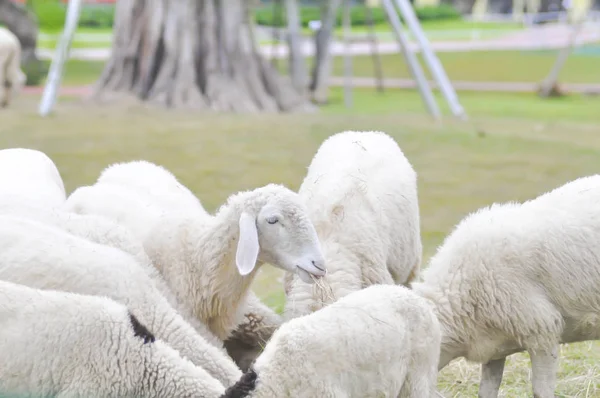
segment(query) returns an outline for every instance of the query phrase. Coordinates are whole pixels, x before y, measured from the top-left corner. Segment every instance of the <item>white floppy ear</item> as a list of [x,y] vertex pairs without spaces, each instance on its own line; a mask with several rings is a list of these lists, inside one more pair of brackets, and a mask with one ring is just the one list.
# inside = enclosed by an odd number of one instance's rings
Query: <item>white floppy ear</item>
[[254,217],[246,212],[242,212],[239,221],[239,239],[236,254],[236,264],[240,275],[244,276],[252,272],[255,267],[258,258],[259,250],[259,246],[258,233],[256,225],[256,221]]

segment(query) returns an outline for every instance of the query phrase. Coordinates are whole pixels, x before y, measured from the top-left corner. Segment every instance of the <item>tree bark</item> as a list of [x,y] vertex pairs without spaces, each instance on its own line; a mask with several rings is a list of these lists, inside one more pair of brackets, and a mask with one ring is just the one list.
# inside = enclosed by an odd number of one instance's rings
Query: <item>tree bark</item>
[[142,100],[168,107],[180,107],[211,110],[220,112],[303,111],[314,109],[293,87],[289,79],[281,76],[259,53],[252,27],[247,0],[118,0],[116,10],[112,54],[96,86],[95,97],[99,99],[111,93],[130,93]]
[[289,52],[289,69],[292,82],[297,91],[301,93],[305,93],[308,82],[308,75],[303,50],[300,17],[300,13],[297,0],[285,0],[285,4],[287,15],[287,37]]
[[332,56],[330,50],[330,44],[336,18],[336,14],[341,4],[341,0],[324,0],[324,4],[322,8],[321,27],[315,36],[315,47],[316,51],[310,88],[312,92],[313,100],[318,103],[323,103],[327,102],[328,94],[329,79],[332,65]]
[[21,57],[21,61],[22,65],[34,64],[35,66],[39,62],[36,53],[38,30],[37,21],[34,15],[30,12],[22,5],[10,0],[0,0],[0,22],[4,24],[9,30],[15,34],[19,40],[22,48]]

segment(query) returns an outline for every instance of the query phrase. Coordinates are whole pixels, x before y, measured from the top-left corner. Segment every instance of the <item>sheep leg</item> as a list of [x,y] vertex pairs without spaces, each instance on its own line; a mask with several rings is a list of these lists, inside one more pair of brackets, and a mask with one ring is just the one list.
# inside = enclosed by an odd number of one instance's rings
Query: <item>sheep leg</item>
[[481,377],[478,395],[479,398],[497,398],[503,375],[504,366],[505,366],[506,357],[494,360],[493,360],[481,365]]
[[534,398],[554,398],[554,393],[556,382],[556,374],[558,362],[558,344],[549,350],[540,350],[538,351],[528,350],[531,359],[532,371],[532,381]]

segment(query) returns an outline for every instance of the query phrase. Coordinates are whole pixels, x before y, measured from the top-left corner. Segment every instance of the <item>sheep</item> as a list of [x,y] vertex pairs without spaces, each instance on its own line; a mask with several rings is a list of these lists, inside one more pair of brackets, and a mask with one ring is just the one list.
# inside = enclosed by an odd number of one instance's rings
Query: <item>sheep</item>
[[287,321],[275,332],[262,353],[244,376],[226,391],[225,397],[377,397],[399,397],[426,398],[435,396],[441,333],[438,321],[431,305],[408,288],[399,285],[377,284],[351,293],[331,304],[310,314]]
[[414,291],[432,302],[442,327],[442,341],[439,365],[440,370],[455,358],[460,357],[482,364],[482,378],[479,389],[479,397],[497,397],[506,357],[517,352],[527,351],[531,357],[533,395],[538,398],[554,397],[559,344],[600,339],[600,246],[600,175],[578,178],[524,203],[510,202],[484,207],[466,216],[445,239],[422,276],[423,280],[412,284]]
[[177,299],[162,277],[153,266],[142,245],[129,230],[105,217],[93,215],[83,215],[65,212],[59,208],[50,207],[32,198],[24,198],[17,195],[2,195],[0,199],[0,214],[21,216],[29,218],[40,222],[58,227],[72,234],[102,245],[107,245],[121,250],[133,256],[144,270],[152,279],[159,292],[166,298],[170,305],[179,310],[180,314],[195,330],[211,344],[223,348],[223,344],[215,335],[210,332],[206,326],[178,305]]
[[52,290],[41,290],[0,280],[0,392],[6,396],[26,396],[30,397],[53,396],[58,398],[77,397],[196,397],[212,398],[222,394],[224,386],[201,368],[195,366],[162,341],[156,338],[125,306],[105,297],[76,294]]
[[109,166],[102,171],[97,181],[98,184],[104,184],[115,185],[142,195],[144,198],[149,200],[164,211],[181,208],[208,216],[209,215],[205,210],[199,200],[189,189],[179,182],[175,176],[168,170],[164,167],[144,160],[137,160],[128,162],[116,163]]
[[13,194],[17,194],[26,197],[35,198],[48,206],[62,206],[66,200],[66,194],[63,181],[57,168],[53,161],[44,153],[40,151],[26,148],[10,148],[0,150],[0,195]]
[[[149,229],[144,226],[156,221],[159,214],[168,212],[179,211],[210,217],[198,199],[190,190],[181,184],[173,174],[164,167],[144,160],[112,164],[103,171],[97,181],[97,185],[111,185],[110,192],[114,200],[124,203],[129,203],[132,208],[152,209],[150,212],[133,213],[140,214],[140,218],[131,222],[123,222],[124,218],[130,216],[133,212],[129,212],[125,215],[116,214],[117,219],[131,227],[140,234]],[[272,310],[260,302],[253,292],[249,291],[247,301],[240,303],[238,314],[237,327],[229,338],[224,341],[227,351],[237,364],[244,372],[260,352],[262,348],[273,332],[282,322],[281,317]],[[105,203],[95,202],[86,197],[86,211],[90,211],[90,207],[95,205],[104,207]],[[78,196],[85,195],[85,187],[73,194],[71,200],[78,202],[74,199]],[[130,194],[138,194],[138,203],[131,203],[135,200]],[[88,190],[89,195],[94,195],[98,191],[95,189]],[[144,201],[139,201],[140,196]],[[146,237],[142,234],[141,239]]]
[[326,271],[319,241],[314,227],[306,215],[306,208],[296,193],[279,184],[271,184],[249,191],[243,191],[230,196],[213,217],[195,213],[154,211],[146,218],[143,214],[147,208],[160,208],[140,195],[134,200],[134,195],[110,184],[98,183],[92,186],[78,188],[67,198],[66,209],[79,214],[93,213],[103,215],[125,224],[138,233],[151,260],[176,295],[179,302],[189,307],[194,316],[206,324],[213,333],[222,341],[226,340],[236,326],[238,308],[248,295],[250,285],[260,266],[266,262],[283,269],[299,273],[304,280],[312,282],[311,276],[318,277],[325,275]]
[[239,379],[241,371],[226,354],[223,348],[214,346],[196,332],[169,303],[157,288],[154,282],[132,256],[121,250],[105,245],[98,244],[69,233],[57,227],[24,217],[0,215],[0,279],[40,289],[52,289],[91,295],[104,295],[129,307],[143,323],[148,325],[159,337],[195,364],[203,367],[214,377],[226,386]]
[[[284,275],[284,288],[286,295],[285,318],[291,318],[310,313],[349,293],[373,284],[398,284],[407,285],[419,274],[422,252],[416,173],[396,142],[385,133],[376,131],[345,131],[329,137],[323,142],[312,160],[305,178],[299,190],[299,194],[309,208],[309,216],[317,231],[323,250],[329,274],[322,280],[327,284],[311,285],[304,283],[291,273]],[[324,293],[323,286],[328,286]]]
[[11,31],[4,27],[0,27],[0,108],[8,107],[13,97],[19,94],[26,82],[26,76],[20,67],[21,59],[21,45],[17,37]]

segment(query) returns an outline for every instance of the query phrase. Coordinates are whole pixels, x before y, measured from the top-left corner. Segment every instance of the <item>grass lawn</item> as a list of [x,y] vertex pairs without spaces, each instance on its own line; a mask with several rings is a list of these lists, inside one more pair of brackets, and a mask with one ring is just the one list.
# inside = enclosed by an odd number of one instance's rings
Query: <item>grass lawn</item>
[[[481,52],[475,52],[437,53],[450,78],[454,80],[471,81],[524,82],[539,82],[546,76],[554,61],[556,52],[552,51],[527,52],[515,51],[501,51]],[[568,60],[561,74],[561,82],[568,83],[600,83],[600,56],[573,55]],[[66,66],[64,85],[76,85],[92,83],[97,79],[103,68],[104,62],[70,60]],[[385,78],[412,78],[402,56],[398,54],[382,56],[383,73]],[[353,58],[353,71],[355,76],[369,77],[374,75],[373,62],[371,56],[358,56]],[[343,57],[335,57],[333,67],[333,74],[337,76],[343,76]],[[285,71],[287,60],[279,60],[280,70]],[[312,60],[308,60],[309,66]]]
[[[550,70],[556,58],[556,51],[493,51],[485,52],[441,52],[437,54],[449,77],[454,80],[467,81],[527,82],[537,82],[542,80]],[[572,83],[600,83],[600,57],[572,55],[567,61],[561,73],[561,81]],[[412,78],[403,57],[399,54],[387,54],[382,56],[382,67],[384,77],[393,78]],[[355,76],[374,76],[373,60],[371,56],[353,57],[353,70]],[[344,76],[344,57],[335,57],[333,69],[333,75]],[[426,68],[420,53],[418,57],[429,77],[429,72]]]
[[[557,51],[475,51],[471,52],[442,52],[436,53],[451,80],[468,81],[525,82],[540,82],[550,70],[556,58]],[[567,61],[561,73],[561,82],[570,83],[600,83],[600,56],[593,56],[573,54]],[[385,78],[412,78],[405,61],[401,54],[386,54],[381,56],[383,74]],[[353,57],[353,75],[365,77],[374,76],[373,58],[369,55]],[[333,76],[344,76],[344,57],[335,57],[333,65]],[[427,75],[431,76],[421,55],[417,55]],[[280,64],[285,65],[285,61]]]
[[[344,110],[340,90],[333,90],[332,103],[315,115],[219,115],[150,109],[133,105],[90,108],[71,101],[60,102],[55,115],[44,120],[36,115],[37,97],[21,97],[12,108],[3,112],[0,128],[0,148],[22,146],[43,150],[58,164],[68,192],[81,185],[92,183],[108,163],[142,158],[164,165],[197,195],[208,210],[213,211],[233,192],[275,182],[297,189],[318,146],[330,134],[347,129],[373,129],[386,131],[396,139],[418,173],[424,264],[456,223],[471,211],[496,201],[525,200],[580,176],[597,173],[600,154],[600,138],[598,134],[600,98],[573,97],[543,101],[532,95],[470,93],[460,96],[474,123],[464,124],[450,119],[442,125],[434,124],[425,116],[417,94],[410,90],[389,92],[380,97],[371,90],[355,90],[356,110]],[[563,346],[559,368],[557,397],[600,397],[600,343],[581,343]],[[440,373],[439,387],[446,397],[476,397],[479,377],[479,367],[459,359]],[[531,397],[528,356],[520,354],[511,357],[507,364],[501,397]],[[280,271],[265,265],[252,287],[272,308],[281,309],[284,303]],[[484,136],[475,134],[476,130],[485,132]]]

